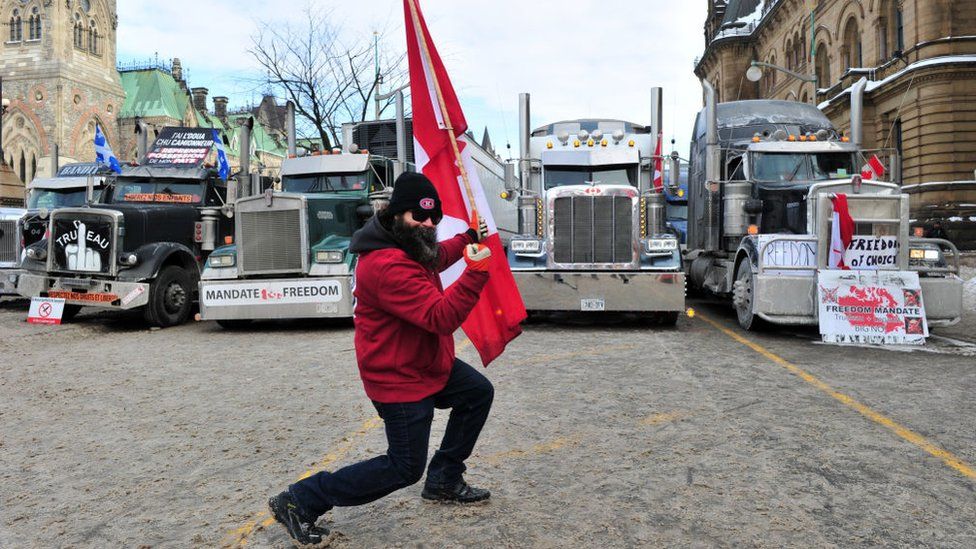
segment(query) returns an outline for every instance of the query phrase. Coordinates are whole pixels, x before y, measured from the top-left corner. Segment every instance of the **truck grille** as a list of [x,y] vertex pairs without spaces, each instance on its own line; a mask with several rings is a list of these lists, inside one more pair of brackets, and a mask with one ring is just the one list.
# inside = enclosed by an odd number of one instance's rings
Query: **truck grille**
[[554,199],[553,222],[553,243],[554,259],[556,263],[633,263],[633,200],[626,196],[567,196]]
[[240,235],[238,241],[240,247],[241,267],[244,274],[276,273],[281,272],[302,272],[304,268],[305,254],[301,232],[303,211],[299,208],[285,210],[261,210],[240,212],[238,220]]
[[65,209],[51,213],[52,232],[48,243],[50,259],[54,270],[95,274],[114,274],[115,260],[114,247],[115,225],[114,217],[91,210],[83,212]]
[[18,259],[18,236],[17,225],[15,221],[0,221],[0,263],[5,263],[16,262]]

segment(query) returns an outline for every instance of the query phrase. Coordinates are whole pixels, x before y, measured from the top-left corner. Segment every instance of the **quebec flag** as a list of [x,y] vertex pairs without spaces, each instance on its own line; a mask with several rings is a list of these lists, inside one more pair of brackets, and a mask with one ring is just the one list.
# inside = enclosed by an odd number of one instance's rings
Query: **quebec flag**
[[121,173],[121,165],[111,149],[100,126],[96,125],[95,132],[94,143],[96,155],[96,162],[110,167],[115,173]]
[[213,139],[217,152],[218,174],[222,180],[226,181],[228,178],[230,170],[222,140],[217,129],[213,129]]

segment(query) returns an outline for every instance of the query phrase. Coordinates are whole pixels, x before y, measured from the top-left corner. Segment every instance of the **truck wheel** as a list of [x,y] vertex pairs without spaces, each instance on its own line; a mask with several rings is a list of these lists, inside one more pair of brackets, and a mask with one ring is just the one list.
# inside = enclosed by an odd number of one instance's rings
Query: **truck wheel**
[[152,325],[162,327],[169,327],[185,323],[189,318],[192,307],[192,285],[190,276],[185,270],[175,265],[171,265],[163,269],[150,287],[149,302],[146,306],[144,313],[145,320]]
[[661,326],[672,327],[676,325],[679,317],[679,312],[675,311],[665,312],[660,314],[659,321]]
[[740,326],[747,331],[755,331],[762,328],[762,320],[754,312],[754,299],[755,279],[750,260],[746,259],[739,265],[733,287],[733,304]]
[[245,328],[251,325],[252,321],[251,319],[223,319],[219,320],[216,320],[216,323],[223,328],[227,330],[240,330]]
[[63,323],[70,322],[74,319],[81,310],[82,306],[78,305],[73,305],[65,304],[63,310],[61,319]]

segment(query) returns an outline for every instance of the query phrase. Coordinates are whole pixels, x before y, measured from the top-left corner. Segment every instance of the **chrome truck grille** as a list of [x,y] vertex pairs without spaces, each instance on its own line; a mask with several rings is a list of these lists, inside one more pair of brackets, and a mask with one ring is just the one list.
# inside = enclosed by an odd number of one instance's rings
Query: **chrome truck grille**
[[51,233],[48,243],[48,271],[60,272],[85,273],[95,275],[115,275],[117,268],[115,252],[117,244],[117,227],[122,215],[118,212],[87,208],[57,209],[51,213]]
[[238,201],[236,222],[238,255],[241,274],[246,275],[285,273],[299,273],[307,271],[307,231],[305,221],[306,210],[304,200],[300,198],[276,195],[269,207],[264,196]]
[[555,198],[553,205],[553,258],[555,263],[564,264],[630,264],[634,262],[633,222],[634,200],[627,196],[598,196],[576,195]]
[[0,263],[15,263],[18,259],[18,244],[19,236],[16,221],[0,221]]

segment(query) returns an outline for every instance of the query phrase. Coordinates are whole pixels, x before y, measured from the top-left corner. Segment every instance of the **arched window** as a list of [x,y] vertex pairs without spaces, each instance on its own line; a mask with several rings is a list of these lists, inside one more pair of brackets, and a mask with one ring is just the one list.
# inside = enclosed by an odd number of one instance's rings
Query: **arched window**
[[826,44],[820,42],[817,47],[815,63],[816,69],[816,74],[818,82],[818,86],[825,88],[830,87],[831,83],[830,77],[831,79],[828,54]]
[[798,47],[798,67],[806,64],[809,55],[808,52],[806,40],[806,34],[802,32],[800,34],[800,39]]
[[31,178],[30,176],[31,181],[36,177],[37,165],[36,159],[36,155],[32,153],[31,158]]
[[793,44],[792,39],[788,39],[786,43],[784,52],[786,60],[786,68],[791,70],[793,69],[792,56]]
[[88,36],[88,49],[90,53],[98,55],[99,51],[99,40],[98,29],[96,24],[94,20],[89,21]]
[[79,49],[84,49],[84,28],[82,20],[80,14],[75,13],[74,32],[74,46]]
[[9,39],[10,42],[18,42],[22,41],[22,17],[19,9],[14,9],[10,20]]
[[29,36],[30,40],[40,40],[42,37],[42,25],[41,18],[38,7],[33,7],[29,22]]
[[26,158],[22,150],[20,157],[19,166],[19,176],[22,182],[27,183],[26,175],[27,177],[26,164]]
[[861,37],[856,20],[852,17],[848,21],[844,29],[843,38],[842,56],[844,59],[845,69],[855,68],[863,66],[862,57],[862,52]]

